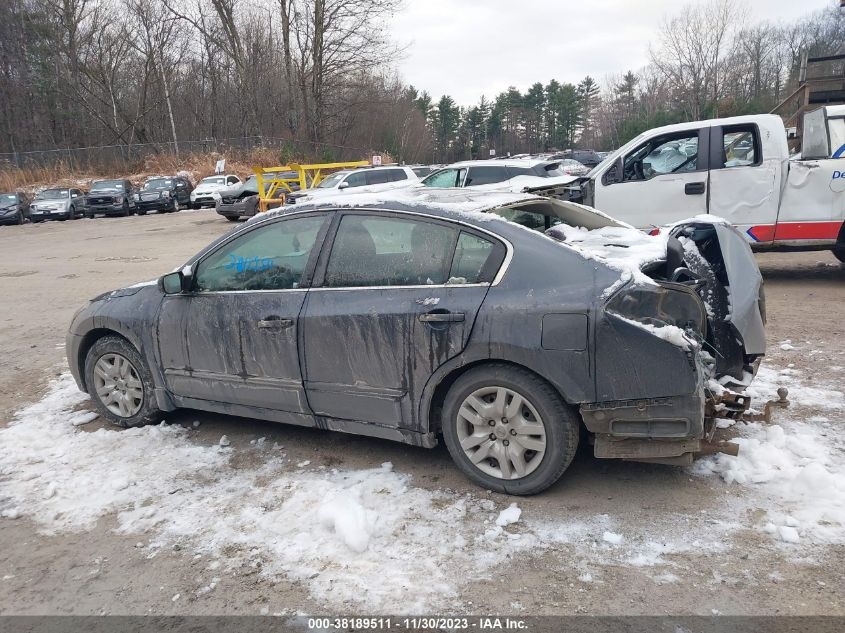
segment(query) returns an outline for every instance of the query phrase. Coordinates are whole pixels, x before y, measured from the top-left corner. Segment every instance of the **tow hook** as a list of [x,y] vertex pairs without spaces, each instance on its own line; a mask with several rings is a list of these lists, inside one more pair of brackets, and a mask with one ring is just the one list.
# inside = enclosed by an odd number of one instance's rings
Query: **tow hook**
[[777,388],[778,400],[769,400],[765,405],[762,413],[749,413],[746,411],[737,419],[744,421],[759,421],[771,423],[772,408],[787,408],[791,402],[788,399],[788,389],[784,387]]

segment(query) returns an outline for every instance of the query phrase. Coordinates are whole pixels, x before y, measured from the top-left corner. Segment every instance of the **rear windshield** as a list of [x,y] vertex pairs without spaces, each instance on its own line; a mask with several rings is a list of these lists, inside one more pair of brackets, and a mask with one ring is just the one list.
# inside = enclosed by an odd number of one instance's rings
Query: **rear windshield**
[[173,179],[154,179],[146,182],[143,187],[144,190],[159,190],[168,189],[172,188],[173,184]]
[[60,199],[69,197],[69,189],[47,189],[37,194],[36,199]]
[[91,192],[100,191],[119,191],[123,190],[124,186],[124,181],[120,180],[108,180],[104,181],[100,181],[92,183]]

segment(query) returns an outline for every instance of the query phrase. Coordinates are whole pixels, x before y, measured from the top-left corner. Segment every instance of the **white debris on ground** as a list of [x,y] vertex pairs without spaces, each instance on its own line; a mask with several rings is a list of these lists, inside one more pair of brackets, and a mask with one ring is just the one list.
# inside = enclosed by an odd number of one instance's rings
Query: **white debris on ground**
[[[738,458],[720,455],[698,461],[691,472],[712,478],[714,489],[741,487],[742,494],[726,496],[723,511],[708,513],[706,530],[701,530],[699,514],[662,512],[646,525],[632,524],[622,515],[600,515],[583,518],[526,516],[513,500],[495,501],[483,494],[421,489],[389,463],[367,470],[324,469],[286,458],[277,444],[258,440],[241,450],[216,437],[201,445],[190,421],[185,427],[164,424],[125,430],[73,426],[93,414],[80,408],[87,400],[67,374],[53,383],[45,398],[21,411],[0,437],[0,514],[6,520],[29,517],[43,533],[90,530],[102,516],[115,515],[117,532],[129,536],[141,555],[152,558],[177,543],[192,554],[210,557],[217,576],[249,572],[301,582],[322,605],[373,612],[419,613],[456,602],[463,584],[490,577],[505,560],[536,555],[547,548],[566,548],[574,572],[585,583],[601,577],[601,566],[637,567],[656,583],[676,582],[674,556],[693,557],[731,550],[731,535],[748,528],[759,530],[760,537],[802,552],[816,544],[845,542],[845,457],[830,415],[845,408],[841,391],[802,386],[799,374],[788,374],[793,407],[777,414],[778,425],[738,424],[731,428],[742,448]],[[776,369],[763,367],[751,391],[759,403],[771,397],[785,377]],[[232,467],[229,460],[242,451],[258,452],[257,468]],[[749,525],[741,508],[763,508],[766,517],[757,525]],[[215,589],[218,576],[196,591],[197,596]]]

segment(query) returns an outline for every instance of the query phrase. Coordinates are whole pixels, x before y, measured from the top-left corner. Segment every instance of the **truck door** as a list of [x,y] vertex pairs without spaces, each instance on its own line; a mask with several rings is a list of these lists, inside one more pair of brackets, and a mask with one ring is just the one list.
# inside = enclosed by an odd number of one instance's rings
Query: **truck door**
[[733,224],[753,242],[771,242],[774,238],[779,206],[783,165],[779,156],[763,157],[760,128],[753,123],[725,126],[713,126],[710,130],[710,214],[724,218]]
[[644,140],[622,156],[615,166],[611,167],[595,181],[594,205],[597,209],[640,228],[651,228],[708,212],[708,186],[707,153],[709,142],[709,128],[663,133]]

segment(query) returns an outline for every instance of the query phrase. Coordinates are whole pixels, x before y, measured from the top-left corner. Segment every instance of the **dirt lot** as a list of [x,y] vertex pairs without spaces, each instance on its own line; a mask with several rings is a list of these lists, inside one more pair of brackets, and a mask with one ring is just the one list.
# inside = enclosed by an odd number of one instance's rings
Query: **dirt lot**
[[[522,520],[496,532],[493,519],[514,500],[479,490],[460,477],[442,446],[429,451],[376,440],[189,411],[172,414],[157,446],[151,431],[136,436],[109,429],[99,419],[78,428],[60,455],[50,454],[51,436],[12,445],[0,439],[0,451],[31,451],[19,469],[0,469],[0,511],[31,480],[50,467],[54,482],[0,522],[0,614],[26,614],[207,614],[413,612],[548,614],[845,614],[845,538],[842,527],[829,517],[813,521],[796,497],[780,497],[778,480],[727,483],[724,477],[688,469],[594,460],[585,446],[564,479],[542,496],[518,500]],[[2,318],[0,324],[0,428],[12,420],[14,412],[50,393],[66,398],[53,409],[30,411],[30,419],[58,419],[85,402],[67,405],[69,389],[49,382],[64,373],[64,333],[74,311],[95,294],[167,273],[232,225],[211,211],[172,215],[72,221],[0,228]],[[760,393],[769,394],[778,383],[792,387],[793,408],[782,414],[788,440],[805,431],[826,448],[829,470],[840,468],[843,460],[841,370],[845,364],[842,307],[845,303],[845,272],[829,253],[764,254],[757,257],[766,279],[771,352]],[[308,522],[323,515],[325,498],[347,488],[362,473],[360,498],[378,525],[365,552],[339,548],[331,530]],[[98,502],[104,492],[115,494],[120,451],[133,448],[154,467],[126,482],[137,498],[134,511]],[[791,525],[790,512],[797,517],[800,544],[774,537],[767,525]],[[62,490],[63,482],[87,469],[93,474],[79,490]],[[161,512],[157,522],[144,524],[137,511]],[[191,462],[199,454],[212,466],[193,472]],[[73,514],[83,502],[91,506],[87,522]],[[96,441],[104,447],[96,456],[84,449]],[[232,443],[226,450],[216,447],[223,433]],[[182,463],[167,458],[178,450]]]

